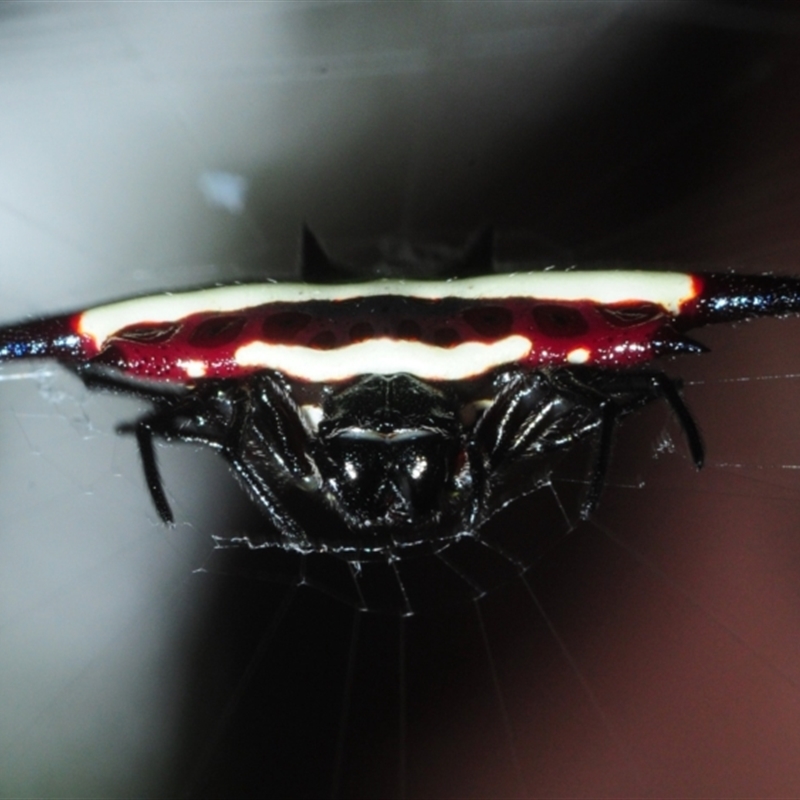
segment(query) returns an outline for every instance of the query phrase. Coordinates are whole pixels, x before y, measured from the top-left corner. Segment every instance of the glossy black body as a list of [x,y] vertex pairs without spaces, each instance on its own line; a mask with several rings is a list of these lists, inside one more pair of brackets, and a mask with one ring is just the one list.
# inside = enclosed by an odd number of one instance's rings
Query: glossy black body
[[[300,552],[335,552],[348,559],[394,558],[412,548],[439,548],[464,536],[478,537],[487,520],[512,501],[548,483],[555,462],[589,439],[594,445],[594,457],[588,468],[582,514],[587,517],[599,500],[609,462],[614,428],[622,417],[654,399],[667,400],[686,434],[694,463],[701,467],[704,454],[700,434],[680,395],[679,384],[658,371],[579,366],[535,369],[520,367],[503,368],[476,381],[432,383],[411,374],[361,375],[344,384],[310,385],[269,369],[239,379],[205,379],[188,385],[145,384],[106,367],[66,360],[91,388],[109,389],[147,399],[153,410],[119,430],[136,435],[150,494],[161,519],[169,525],[174,520],[156,461],[154,439],[201,443],[218,451],[265,516],[269,530],[257,547],[272,546]],[[463,277],[490,272],[492,231],[484,228],[444,269]],[[302,238],[303,277],[319,280],[327,274],[341,280],[343,268],[331,262],[307,228]],[[734,281],[722,294],[740,296],[742,287]],[[704,324],[719,309],[701,307]],[[31,357],[30,348],[13,357]]]
[[[245,381],[208,381],[185,393],[149,396],[155,410],[121,429],[136,434],[150,491],[161,518],[169,524],[173,519],[156,463],[153,438],[203,443],[219,451],[271,524],[272,534],[262,544],[304,552],[335,552],[351,560],[396,556],[410,547],[438,547],[463,536],[479,536],[481,527],[503,506],[547,483],[554,461],[588,438],[595,442],[595,458],[590,468],[582,513],[587,516],[598,502],[609,460],[614,427],[620,418],[654,399],[666,399],[685,430],[695,465],[703,464],[701,438],[673,380],[656,371],[617,372],[587,367],[571,367],[554,370],[505,370],[494,375],[492,400],[477,405],[465,387],[436,387],[410,375],[364,376],[344,386],[323,388],[322,417],[315,430],[293,397],[293,386],[280,373],[261,372]],[[331,524],[312,528],[303,523],[311,507],[329,513]],[[102,376],[84,376],[90,384],[105,380]]]

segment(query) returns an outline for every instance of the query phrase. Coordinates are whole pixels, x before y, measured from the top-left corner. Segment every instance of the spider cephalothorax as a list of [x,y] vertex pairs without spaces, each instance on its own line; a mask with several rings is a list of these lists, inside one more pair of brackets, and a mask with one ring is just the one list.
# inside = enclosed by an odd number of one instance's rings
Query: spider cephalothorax
[[[123,301],[77,313],[0,328],[0,360],[54,357],[76,370],[88,385],[135,394],[152,401],[153,410],[121,430],[136,434],[152,499],[163,521],[173,521],[156,462],[153,439],[199,442],[218,450],[272,524],[273,544],[302,552],[335,551],[358,560],[369,554],[395,554],[412,545],[444,542],[477,532],[502,506],[546,483],[554,461],[587,439],[595,444],[582,511],[587,516],[598,503],[610,456],[614,427],[620,418],[654,399],[666,400],[684,430],[693,461],[699,468],[704,457],[700,434],[681,397],[679,383],[647,365],[655,357],[704,351],[683,332],[707,323],[800,312],[800,279],[785,277],[621,271],[490,274],[490,233],[485,233],[452,263],[462,278],[454,280],[244,284]],[[306,230],[303,237],[306,274],[316,276],[327,266],[325,253]],[[334,517],[336,524],[317,529],[304,523],[311,505]]]
[[412,529],[418,537],[424,529],[444,528],[456,509],[455,499],[464,480],[463,471],[465,458],[463,433],[458,419],[459,409],[454,397],[407,374],[365,376],[346,388],[330,393],[322,407],[323,415],[312,450],[326,496],[350,527],[357,529]]

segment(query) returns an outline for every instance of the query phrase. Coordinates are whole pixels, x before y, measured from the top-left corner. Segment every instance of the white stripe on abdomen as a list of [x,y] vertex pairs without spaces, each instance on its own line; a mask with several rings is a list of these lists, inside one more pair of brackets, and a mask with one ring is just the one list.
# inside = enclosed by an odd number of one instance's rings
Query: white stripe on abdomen
[[382,338],[369,340],[332,350],[318,350],[300,346],[273,344],[255,341],[241,347],[234,354],[239,366],[273,369],[302,380],[321,383],[341,381],[358,375],[369,374],[388,375],[402,373],[410,373],[423,380],[463,380],[479,375],[504,364],[522,361],[529,355],[533,343],[523,336],[514,335],[490,344],[470,342],[447,348],[411,341]]

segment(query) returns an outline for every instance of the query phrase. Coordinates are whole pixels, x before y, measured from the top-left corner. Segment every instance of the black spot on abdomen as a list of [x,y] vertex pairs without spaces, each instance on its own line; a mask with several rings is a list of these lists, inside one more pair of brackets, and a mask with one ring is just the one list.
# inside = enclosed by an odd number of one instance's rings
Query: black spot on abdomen
[[373,338],[375,335],[374,327],[369,323],[365,322],[359,322],[352,326],[349,331],[349,338],[350,342],[355,343]]
[[337,336],[331,331],[321,331],[312,338],[309,343],[309,347],[324,350],[333,349],[337,344]]
[[568,306],[553,304],[542,304],[534,307],[531,311],[534,320],[540,332],[547,336],[555,338],[565,338],[581,336],[588,331],[589,325],[581,312]]
[[312,316],[306,313],[294,311],[288,311],[271,314],[262,321],[262,332],[268,341],[285,342],[293,341],[299,332],[306,328],[312,320]]
[[166,342],[174,336],[178,331],[180,327],[177,323],[170,322],[129,326],[114,334],[113,338],[119,338],[135,342],[150,344],[158,344]]
[[451,347],[457,345],[462,341],[462,337],[456,329],[449,327],[441,327],[434,330],[431,337],[431,342],[437,346],[442,347]]
[[508,335],[512,330],[514,318],[512,312],[501,306],[478,306],[465,310],[462,315],[464,319],[480,336],[490,338],[500,338]]
[[651,303],[631,303],[612,306],[599,306],[598,310],[603,318],[615,327],[627,328],[646,323],[665,315],[664,310],[658,305]]
[[419,340],[422,336],[422,330],[420,325],[415,321],[411,319],[401,319],[396,326],[396,334],[398,338],[410,340]]
[[190,344],[196,347],[218,347],[232,343],[240,336],[247,322],[247,317],[239,315],[235,316],[226,315],[212,317],[200,323],[190,335],[188,340]]

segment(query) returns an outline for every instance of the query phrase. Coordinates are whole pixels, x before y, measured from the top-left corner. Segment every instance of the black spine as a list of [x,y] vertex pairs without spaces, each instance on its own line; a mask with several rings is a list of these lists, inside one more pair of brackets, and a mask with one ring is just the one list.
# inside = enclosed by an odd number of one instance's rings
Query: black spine
[[58,358],[64,361],[82,361],[81,339],[71,328],[71,317],[63,316],[29,322],[0,328],[0,362],[18,359],[47,358]]
[[305,223],[302,228],[301,239],[300,264],[301,277],[305,282],[322,284],[333,283],[352,282],[354,277],[329,257],[317,238]]
[[688,315],[693,325],[738,321],[761,316],[779,316],[800,313],[800,278],[788,276],[725,274],[708,274],[697,276],[703,281],[703,287],[692,312]]

